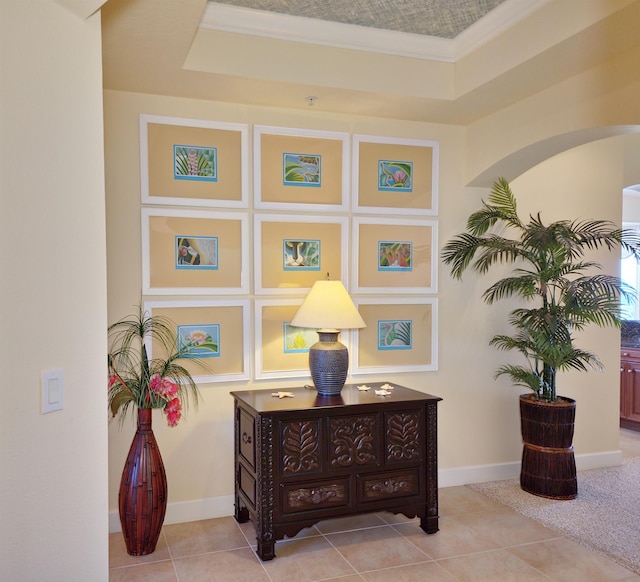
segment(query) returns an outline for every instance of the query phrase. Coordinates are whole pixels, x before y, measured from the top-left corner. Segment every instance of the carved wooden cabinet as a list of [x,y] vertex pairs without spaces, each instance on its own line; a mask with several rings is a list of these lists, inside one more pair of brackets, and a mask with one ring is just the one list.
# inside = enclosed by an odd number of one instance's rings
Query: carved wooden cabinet
[[355,384],[345,385],[339,397],[319,397],[314,389],[298,388],[286,390],[295,396],[280,399],[263,390],[232,392],[235,403],[235,517],[241,523],[253,519],[257,532],[257,552],[262,561],[275,558],[275,542],[286,535],[292,536],[322,519],[376,511],[388,511],[421,518],[421,528],[429,534],[438,531],[437,458],[437,403],[441,398],[396,385],[390,396],[376,396],[374,392],[382,383],[372,383],[369,391],[360,391]]

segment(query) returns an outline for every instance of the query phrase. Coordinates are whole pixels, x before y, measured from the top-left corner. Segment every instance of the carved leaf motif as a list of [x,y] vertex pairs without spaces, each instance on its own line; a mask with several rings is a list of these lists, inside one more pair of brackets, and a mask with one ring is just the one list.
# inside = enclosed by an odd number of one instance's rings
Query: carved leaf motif
[[420,414],[416,411],[400,412],[389,415],[387,421],[387,459],[394,461],[403,461],[417,459],[420,455]]
[[310,421],[293,421],[285,423],[282,430],[283,446],[283,473],[296,473],[316,471],[320,469],[318,439],[318,420]]
[[330,453],[332,466],[348,467],[354,464],[361,465],[377,463],[375,442],[376,438],[376,416],[370,415],[359,417],[340,417],[331,419],[330,424],[331,451]]

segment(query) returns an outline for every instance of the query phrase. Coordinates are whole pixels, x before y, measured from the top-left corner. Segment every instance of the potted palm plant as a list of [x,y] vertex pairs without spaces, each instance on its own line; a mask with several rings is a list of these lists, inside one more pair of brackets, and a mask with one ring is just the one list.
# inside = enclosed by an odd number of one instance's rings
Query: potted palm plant
[[[119,511],[123,534],[128,553],[132,555],[146,555],[155,550],[165,516],[167,500],[167,483],[164,465],[151,426],[153,408],[164,410],[169,427],[176,427],[191,396],[196,405],[198,401],[198,388],[190,372],[180,363],[181,359],[199,356],[208,350],[217,351],[217,347],[205,333],[193,333],[184,341],[178,342],[173,322],[162,316],[152,316],[140,308],[137,314],[122,319],[108,327],[109,341],[108,366],[109,373],[108,396],[109,406],[113,417],[119,416],[121,422],[130,408],[137,408],[137,428],[123,471],[119,492]],[[152,343],[162,357],[148,358],[148,346]]]
[[491,285],[482,295],[489,305],[502,298],[516,297],[524,303],[510,312],[509,323],[513,330],[513,335],[498,334],[489,343],[501,350],[514,350],[524,357],[524,364],[506,364],[497,369],[496,376],[507,375],[515,385],[531,391],[520,396],[521,428],[524,443],[520,479],[522,489],[536,495],[557,499],[571,499],[577,496],[577,479],[572,442],[575,414],[575,400],[557,395],[557,375],[559,371],[601,369],[602,364],[596,355],[574,345],[574,333],[592,324],[599,326],[620,326],[620,297],[632,295],[618,277],[600,273],[601,265],[584,257],[587,252],[602,248],[610,250],[621,246],[640,258],[640,239],[633,231],[620,229],[614,223],[604,220],[562,220],[545,225],[539,213],[524,223],[517,214],[516,200],[508,182],[502,178],[494,183],[487,202],[467,219],[467,231],[452,238],[443,248],[442,259],[450,267],[452,276],[460,279],[468,267],[484,275],[498,263],[514,265],[511,273]]

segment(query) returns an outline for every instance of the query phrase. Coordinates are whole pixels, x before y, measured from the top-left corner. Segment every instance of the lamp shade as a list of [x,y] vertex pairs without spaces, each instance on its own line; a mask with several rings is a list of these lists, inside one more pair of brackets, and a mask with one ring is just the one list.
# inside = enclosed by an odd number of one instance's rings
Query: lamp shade
[[315,282],[304,301],[290,322],[291,326],[321,329],[350,329],[367,327],[341,281],[321,280]]

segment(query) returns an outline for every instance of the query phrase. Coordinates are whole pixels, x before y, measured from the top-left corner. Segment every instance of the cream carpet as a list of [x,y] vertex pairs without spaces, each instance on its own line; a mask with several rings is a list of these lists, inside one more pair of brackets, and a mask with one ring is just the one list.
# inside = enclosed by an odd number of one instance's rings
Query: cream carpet
[[472,489],[500,502],[585,546],[601,553],[625,567],[640,574],[640,457],[625,458],[622,466],[578,472],[578,497],[573,501],[555,501],[535,496],[521,491],[518,480],[499,481],[469,485]]

